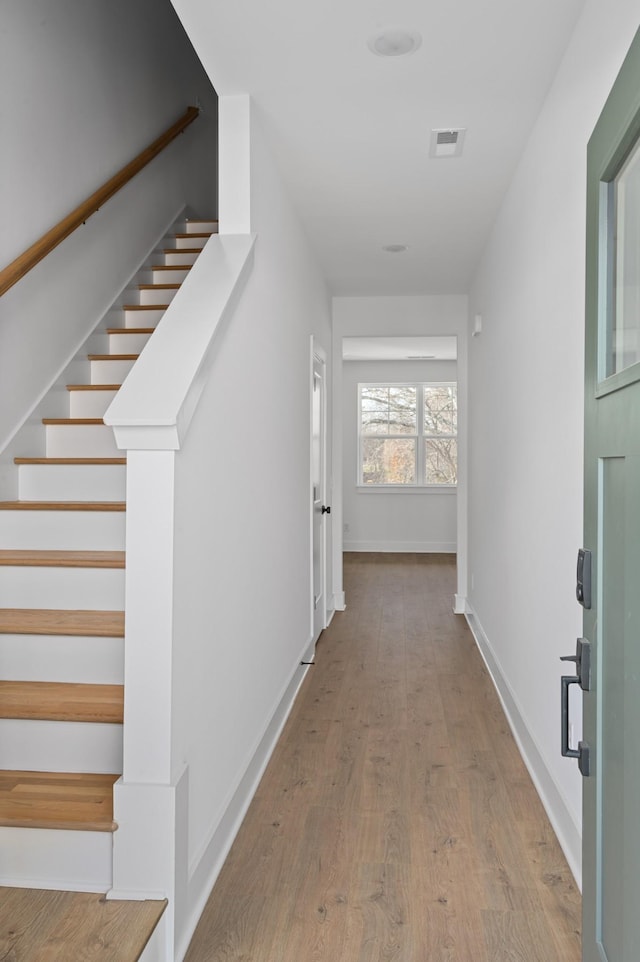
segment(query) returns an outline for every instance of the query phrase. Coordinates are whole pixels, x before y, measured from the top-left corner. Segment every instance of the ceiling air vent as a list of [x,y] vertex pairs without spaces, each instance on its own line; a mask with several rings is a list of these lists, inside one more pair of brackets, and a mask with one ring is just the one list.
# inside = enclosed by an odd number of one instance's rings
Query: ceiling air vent
[[440,129],[432,129],[429,155],[434,158],[449,158],[456,157],[461,155],[466,128],[442,128]]

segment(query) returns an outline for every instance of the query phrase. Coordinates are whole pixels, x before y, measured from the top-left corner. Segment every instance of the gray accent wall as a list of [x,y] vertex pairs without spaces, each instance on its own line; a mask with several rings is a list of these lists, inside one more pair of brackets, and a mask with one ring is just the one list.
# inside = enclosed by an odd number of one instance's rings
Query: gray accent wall
[[183,208],[194,215],[213,217],[217,208],[217,96],[168,0],[8,0],[1,9],[0,52],[4,81],[0,87],[0,112],[3,144],[0,153],[0,268],[4,267],[139,153],[194,103],[203,111],[195,123],[100,211],[0,300],[0,450],[5,446],[173,220]]

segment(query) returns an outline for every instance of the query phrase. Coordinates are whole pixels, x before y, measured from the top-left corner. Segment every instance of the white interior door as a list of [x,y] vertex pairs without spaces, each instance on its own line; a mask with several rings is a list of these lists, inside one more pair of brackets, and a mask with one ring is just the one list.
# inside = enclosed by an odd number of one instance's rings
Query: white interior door
[[314,643],[326,625],[326,521],[330,514],[330,507],[326,503],[326,481],[325,472],[326,450],[325,379],[325,361],[314,352],[312,371],[312,391],[311,408],[312,414],[311,435],[312,539],[312,608],[313,637]]

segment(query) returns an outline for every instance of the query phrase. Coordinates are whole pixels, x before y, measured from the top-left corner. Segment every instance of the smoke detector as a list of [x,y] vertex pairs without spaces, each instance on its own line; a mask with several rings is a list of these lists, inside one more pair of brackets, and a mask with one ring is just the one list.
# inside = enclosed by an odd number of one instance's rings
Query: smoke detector
[[396,57],[413,53],[420,47],[422,40],[419,31],[393,27],[387,27],[377,31],[368,39],[367,44],[372,53],[378,56],[387,57]]
[[431,135],[429,155],[433,158],[449,158],[461,156],[466,128],[452,128],[431,129]]

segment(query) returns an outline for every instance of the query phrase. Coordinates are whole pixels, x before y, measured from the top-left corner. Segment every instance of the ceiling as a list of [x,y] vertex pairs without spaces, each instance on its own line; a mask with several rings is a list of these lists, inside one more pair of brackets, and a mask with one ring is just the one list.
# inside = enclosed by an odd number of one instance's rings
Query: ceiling
[[[580,13],[583,0],[377,0],[172,0],[218,94],[250,93],[333,294],[348,295],[466,293],[507,186]],[[376,57],[366,44],[375,31],[388,26],[420,31],[422,42],[418,50],[408,56]],[[463,156],[447,160],[428,157],[432,128],[465,127]],[[381,249],[390,244],[407,245],[405,253],[387,253]]]
[[457,336],[372,336],[370,337],[343,337],[342,342],[343,359],[348,361],[409,360],[457,360]]

